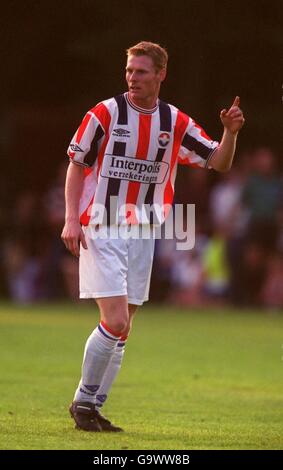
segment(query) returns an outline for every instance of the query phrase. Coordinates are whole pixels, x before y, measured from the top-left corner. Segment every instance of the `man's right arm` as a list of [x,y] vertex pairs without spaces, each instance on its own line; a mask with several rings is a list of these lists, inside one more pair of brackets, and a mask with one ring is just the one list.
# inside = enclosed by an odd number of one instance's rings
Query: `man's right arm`
[[71,162],[70,163],[67,171],[65,189],[65,200],[66,204],[65,219],[65,224],[62,232],[61,237],[66,247],[74,256],[79,257],[79,243],[82,243],[83,248],[87,249],[85,238],[80,224],[79,213],[79,204],[83,186],[84,176],[84,168]]

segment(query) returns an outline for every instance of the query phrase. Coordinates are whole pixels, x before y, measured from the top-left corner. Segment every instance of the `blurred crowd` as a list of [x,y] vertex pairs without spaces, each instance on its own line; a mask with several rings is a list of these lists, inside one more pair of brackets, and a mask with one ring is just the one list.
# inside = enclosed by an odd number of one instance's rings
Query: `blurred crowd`
[[[196,243],[194,249],[187,251],[177,251],[176,240],[157,240],[151,287],[151,300],[183,306],[235,305],[279,309],[283,307],[283,182],[277,156],[268,148],[260,148],[238,155],[230,172],[223,174],[201,169],[180,168],[176,185],[175,203],[196,204]],[[2,219],[1,244],[1,295],[17,302],[30,302],[65,299],[78,300],[78,261],[67,252],[60,238],[64,220],[64,187],[67,162],[63,162],[58,171],[56,179],[44,194],[36,194],[31,190],[26,190],[18,196],[7,220]]]

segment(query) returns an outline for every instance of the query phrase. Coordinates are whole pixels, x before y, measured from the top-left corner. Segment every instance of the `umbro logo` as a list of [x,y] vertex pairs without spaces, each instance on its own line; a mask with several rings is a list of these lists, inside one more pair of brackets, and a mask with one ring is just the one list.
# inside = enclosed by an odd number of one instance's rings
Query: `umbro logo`
[[127,130],[122,128],[117,128],[115,129],[114,129],[112,134],[113,136],[124,137],[129,137],[130,131]]
[[83,150],[78,146],[80,145],[74,144],[70,144],[70,147],[72,151],[77,152],[83,152]]

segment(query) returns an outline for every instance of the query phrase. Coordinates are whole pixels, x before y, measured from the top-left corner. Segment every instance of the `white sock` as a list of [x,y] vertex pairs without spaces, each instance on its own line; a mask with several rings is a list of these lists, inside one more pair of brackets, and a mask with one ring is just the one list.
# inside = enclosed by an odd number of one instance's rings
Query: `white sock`
[[113,384],[120,369],[124,354],[125,350],[125,340],[121,339],[117,344],[108,365],[96,395],[96,399],[95,404],[98,409],[101,409],[106,400],[108,396],[109,391]]
[[82,368],[82,376],[75,394],[74,399],[76,401],[86,401],[95,403],[95,397],[101,383],[111,357],[121,336],[116,336],[102,321],[88,338],[85,347]]

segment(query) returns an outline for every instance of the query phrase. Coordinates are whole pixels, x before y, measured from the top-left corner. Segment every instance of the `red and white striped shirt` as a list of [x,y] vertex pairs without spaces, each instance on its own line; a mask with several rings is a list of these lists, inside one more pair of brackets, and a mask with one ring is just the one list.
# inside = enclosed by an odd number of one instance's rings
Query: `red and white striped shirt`
[[171,105],[159,100],[155,108],[147,110],[138,107],[129,99],[128,92],[100,103],[88,111],[70,144],[67,152],[71,161],[85,167],[85,176],[80,205],[80,220],[83,225],[93,224],[130,223],[154,223],[158,224],[163,222],[173,201],[175,180],[178,162],[195,167],[207,167],[212,155],[219,143],[211,140],[194,120]]

